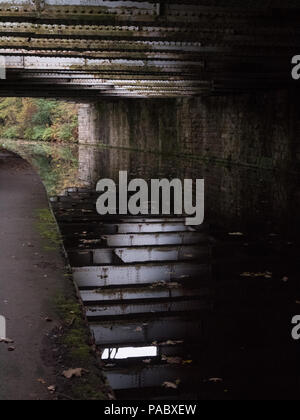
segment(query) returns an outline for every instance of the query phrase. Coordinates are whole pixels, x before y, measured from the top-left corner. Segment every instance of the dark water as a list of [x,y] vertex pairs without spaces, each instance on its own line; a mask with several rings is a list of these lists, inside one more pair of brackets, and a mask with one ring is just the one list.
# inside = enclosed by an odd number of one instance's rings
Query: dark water
[[[292,399],[300,397],[300,371],[298,364],[299,343],[291,339],[292,317],[300,313],[300,296],[299,277],[300,273],[299,218],[298,211],[300,204],[299,177],[295,175],[262,171],[241,167],[229,167],[196,160],[116,149],[109,149],[81,146],[54,146],[46,144],[9,142],[5,146],[18,152],[37,168],[50,195],[60,195],[68,187],[85,187],[92,190],[100,178],[110,178],[118,181],[119,170],[127,170],[130,178],[201,178],[205,178],[206,221],[210,227],[210,234],[213,239],[213,270],[215,289],[213,314],[201,320],[201,342],[203,346],[201,357],[209,371],[208,377],[223,379],[209,382],[210,392],[197,397],[233,399]],[[203,378],[199,380],[198,388],[203,387]],[[197,320],[196,334],[200,334]]]
[[279,234],[287,240],[298,237],[300,225],[298,211],[300,204],[299,175],[252,169],[243,167],[218,165],[197,160],[182,159],[177,157],[117,149],[107,149],[98,147],[69,145],[54,145],[42,143],[25,143],[6,141],[5,145],[12,150],[18,152],[32,163],[39,172],[50,195],[60,194],[65,188],[74,186],[94,188],[98,180],[102,178],[111,178],[118,182],[119,170],[127,170],[130,178],[141,178],[145,179],[158,178],[205,179],[206,221],[222,230],[232,232],[267,234]]

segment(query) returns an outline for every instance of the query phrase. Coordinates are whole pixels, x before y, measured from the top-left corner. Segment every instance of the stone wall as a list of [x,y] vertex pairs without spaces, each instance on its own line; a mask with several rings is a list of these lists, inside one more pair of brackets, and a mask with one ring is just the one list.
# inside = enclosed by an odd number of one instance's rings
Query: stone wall
[[172,100],[114,100],[110,99],[88,105],[85,104],[79,107],[79,137],[80,143],[87,144],[95,144],[99,143],[109,145],[115,147],[120,147],[163,152],[169,152],[180,147],[177,143],[177,124],[176,103]]
[[300,149],[298,140],[300,132],[300,113],[297,108],[297,101],[292,92],[280,91],[276,92],[244,95],[160,100],[107,99],[91,105],[83,105],[79,112],[79,135],[81,143],[100,143],[115,147],[122,147],[164,153],[186,154],[218,161],[223,161],[265,168],[278,168],[289,169],[300,163]]
[[284,168],[294,164],[296,156],[300,160],[300,151],[297,131],[299,131],[298,122],[300,114],[297,110],[297,105],[294,96],[285,91],[272,93],[218,97],[196,98],[177,102],[178,120],[178,135],[182,146],[182,150],[209,158],[217,159],[265,168],[277,167]]

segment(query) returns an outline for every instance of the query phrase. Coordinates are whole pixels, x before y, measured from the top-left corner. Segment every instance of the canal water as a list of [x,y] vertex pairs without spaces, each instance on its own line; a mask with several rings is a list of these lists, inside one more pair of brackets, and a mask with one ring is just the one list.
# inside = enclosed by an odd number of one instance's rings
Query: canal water
[[[205,162],[198,158],[184,158],[113,148],[27,142],[4,141],[4,147],[18,153],[31,162],[39,173],[46,187],[60,227],[93,333],[102,355],[103,366],[118,398],[139,399],[181,398],[206,399],[291,399],[300,397],[300,370],[298,366],[299,343],[292,340],[292,318],[300,313],[299,210],[300,200],[299,179],[297,175]],[[128,172],[130,178],[156,179],[160,178],[205,179],[205,226],[195,230],[187,228],[181,219],[150,220],[118,218],[99,218],[95,211],[95,185],[99,179],[108,178],[118,181],[120,170]]]

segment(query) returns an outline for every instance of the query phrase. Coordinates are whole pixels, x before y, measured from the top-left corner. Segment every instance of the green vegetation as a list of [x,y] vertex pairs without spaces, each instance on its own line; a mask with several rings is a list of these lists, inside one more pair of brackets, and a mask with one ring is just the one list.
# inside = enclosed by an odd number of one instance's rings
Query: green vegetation
[[46,244],[45,248],[48,252],[53,250],[55,251],[60,248],[61,242],[61,238],[56,224],[50,209],[46,208],[47,209],[40,209],[36,211],[36,215],[38,219],[37,228],[42,238],[46,239]]
[[[89,330],[86,319],[84,318],[82,308],[76,295],[69,293],[69,296],[63,295],[58,295],[55,301],[57,311],[62,323],[60,332],[57,335],[57,343],[61,349],[64,365],[73,368],[79,366],[86,372],[83,376],[64,383],[64,387],[67,394],[75,400],[107,400],[110,390],[105,378],[102,373],[100,364],[96,356],[96,351]],[[67,279],[69,279],[71,284],[73,276],[66,274]]]
[[[73,279],[70,268],[66,262],[66,266],[62,281],[62,290],[58,291],[52,298],[53,307],[59,319],[59,326],[54,329],[51,334],[54,341],[54,346],[62,361],[56,365],[57,373],[57,395],[60,399],[64,399],[79,400],[107,400],[111,391],[103,374],[94,343],[87,321],[84,315],[83,308],[74,289]],[[62,241],[57,224],[51,211],[48,208],[36,210],[37,224],[37,228],[45,242],[45,249],[48,251],[56,251],[62,249]],[[78,377],[69,380],[64,378],[62,374],[62,370],[75,369],[82,369],[82,374]]]
[[50,142],[77,142],[78,138],[78,128],[77,105],[54,100],[37,99],[27,98],[5,98],[0,100],[0,137],[10,139],[20,139]]
[[78,180],[78,145],[71,143],[55,143],[27,141],[17,141],[2,138],[0,145],[6,149],[14,152],[18,154],[30,163],[36,170],[39,174],[45,186],[49,196],[52,196],[62,194],[65,189],[71,186],[84,186]]

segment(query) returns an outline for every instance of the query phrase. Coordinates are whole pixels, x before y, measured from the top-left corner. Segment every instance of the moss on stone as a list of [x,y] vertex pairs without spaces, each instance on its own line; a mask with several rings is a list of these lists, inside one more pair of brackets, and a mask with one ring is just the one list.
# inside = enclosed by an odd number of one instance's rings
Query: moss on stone
[[50,209],[46,208],[44,209],[40,209],[36,210],[37,224],[37,228],[42,238],[45,239],[45,243],[44,248],[48,251],[55,251],[60,248],[61,242],[61,238],[56,224]]
[[[84,315],[84,310],[79,297],[76,292],[71,271],[66,269],[64,276],[64,280],[62,285],[63,291],[58,294],[54,299],[53,305],[60,321],[61,326],[55,336],[55,341],[56,345],[60,350],[61,359],[66,369],[77,368],[84,369],[84,376],[70,380],[62,380],[58,381],[58,396],[62,389],[61,395],[68,395],[69,398],[76,400],[106,400],[110,390],[103,375],[92,336],[86,319]],[[37,228],[41,235],[45,240],[45,249],[48,251],[56,251],[63,248],[61,237],[53,215],[50,209],[40,209],[36,211],[37,217]],[[61,375],[62,371],[57,373]]]
[[109,389],[101,370],[100,361],[98,361],[93,341],[88,326],[87,322],[83,314],[83,309],[75,293],[70,293],[71,289],[69,293],[61,294],[55,299],[55,304],[58,315],[61,320],[62,328],[60,333],[57,339],[58,345],[62,350],[63,364],[69,368],[81,368],[85,372],[82,377],[75,378],[64,384],[65,392],[75,400],[107,400]]

